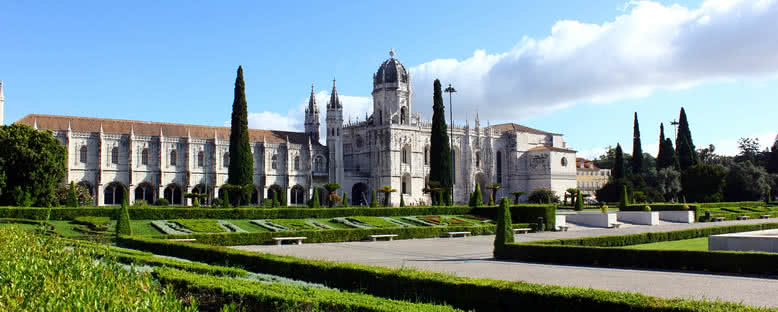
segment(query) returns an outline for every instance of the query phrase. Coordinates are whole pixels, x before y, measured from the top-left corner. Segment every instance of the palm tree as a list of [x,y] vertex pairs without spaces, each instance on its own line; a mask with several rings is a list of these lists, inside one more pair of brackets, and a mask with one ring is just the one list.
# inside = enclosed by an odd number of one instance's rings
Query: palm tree
[[341,187],[339,184],[335,183],[329,183],[322,186],[329,192],[328,197],[328,204],[330,208],[334,207],[334,206],[339,198],[335,193],[335,191]]
[[571,202],[571,206],[574,206],[575,204],[575,200],[577,196],[578,190],[577,188],[568,188],[566,191],[565,196],[565,200],[563,204],[566,204],[566,199],[568,196],[568,194],[570,194]]
[[384,206],[387,207],[389,206],[389,199],[390,193],[396,192],[397,190],[392,188],[390,185],[385,185],[380,189],[379,188],[378,192],[384,193]]

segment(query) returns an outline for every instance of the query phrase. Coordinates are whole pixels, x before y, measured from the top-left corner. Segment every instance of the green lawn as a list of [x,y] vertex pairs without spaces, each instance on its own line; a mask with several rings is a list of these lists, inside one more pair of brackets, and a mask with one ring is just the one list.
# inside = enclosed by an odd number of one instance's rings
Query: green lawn
[[252,220],[246,219],[233,219],[229,220],[226,221],[228,221],[234,225],[246,231],[251,232],[266,232],[270,231],[266,229],[250,222]]
[[71,221],[49,221],[54,227],[54,231],[65,237],[70,237],[83,236],[84,234],[73,230],[74,227],[78,225],[72,224]]
[[683,240],[669,241],[653,243],[634,245],[623,247],[628,249],[651,250],[691,250],[708,251],[708,237],[702,237],[700,238]]
[[[131,226],[134,235],[165,235],[158,230],[151,225],[151,220],[131,220]],[[115,223],[112,225],[115,226]]]

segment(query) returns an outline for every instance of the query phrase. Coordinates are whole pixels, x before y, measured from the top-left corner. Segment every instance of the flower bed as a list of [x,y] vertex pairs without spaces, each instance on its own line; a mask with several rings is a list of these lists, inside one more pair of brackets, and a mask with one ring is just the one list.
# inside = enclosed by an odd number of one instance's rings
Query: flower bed
[[387,228],[398,227],[398,225],[392,222],[380,217],[369,217],[361,216],[359,217],[354,217],[346,218],[350,221],[355,221],[374,226],[380,228]]

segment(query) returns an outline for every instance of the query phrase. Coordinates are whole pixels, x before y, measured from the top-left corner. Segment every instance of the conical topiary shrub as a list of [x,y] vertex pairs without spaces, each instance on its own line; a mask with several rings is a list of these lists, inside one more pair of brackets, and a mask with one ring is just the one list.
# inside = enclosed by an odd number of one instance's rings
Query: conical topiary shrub
[[347,207],[349,206],[348,197],[347,193],[345,192],[344,191],[342,199],[342,203],[343,207]]
[[222,203],[222,207],[225,208],[230,208],[231,206],[231,202],[229,198],[229,191],[225,190],[223,193]]
[[376,190],[372,190],[371,192],[370,207],[378,207],[378,203],[376,199]]
[[405,207],[404,197],[402,193],[401,192],[400,198],[400,202],[399,206],[401,207]]
[[128,208],[127,200],[124,200],[120,208],[118,216],[116,231],[117,235],[133,235],[133,232],[131,226]]
[[495,258],[500,259],[505,244],[514,242],[514,237],[510,209],[510,200],[503,197],[497,211],[496,230],[496,235],[494,243],[494,251],[493,253]]
[[628,196],[627,189],[626,185],[623,185],[623,191],[620,198],[619,208],[623,210],[626,209],[627,205],[629,205],[629,201]]
[[479,207],[483,206],[483,201],[481,189],[479,184],[477,183],[476,182],[475,193],[475,198],[474,203],[475,201],[475,207]]
[[495,203],[493,195],[490,192],[490,196],[488,205],[491,206],[495,206]]
[[584,207],[583,203],[583,199],[582,192],[579,190],[577,193],[576,203],[575,204],[575,210],[578,211],[583,211]]
[[311,201],[311,208],[320,208],[319,194],[317,188],[314,188],[314,190]]

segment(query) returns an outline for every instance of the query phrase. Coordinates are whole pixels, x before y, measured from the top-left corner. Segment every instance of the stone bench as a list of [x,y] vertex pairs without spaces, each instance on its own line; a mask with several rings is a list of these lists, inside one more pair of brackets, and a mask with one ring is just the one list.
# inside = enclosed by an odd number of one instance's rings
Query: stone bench
[[565,225],[563,226],[558,226],[556,227],[560,230],[558,231],[564,231],[564,232],[568,231],[569,226]]
[[529,233],[530,230],[531,232],[531,228],[514,228],[513,231],[515,233],[524,234]]
[[610,225],[609,223],[609,228],[613,228],[615,229],[619,228],[621,224],[619,223],[611,223]]
[[760,219],[766,219],[770,218],[770,215],[762,215],[761,214]]
[[369,235],[372,241],[377,241],[378,238],[388,238],[389,241],[392,241],[393,238],[399,236],[396,234],[377,234],[375,235]]
[[276,241],[276,245],[282,245],[282,242],[285,241],[296,241],[297,246],[298,245],[301,245],[303,240],[308,238],[306,237],[276,237],[272,239]]
[[449,235],[449,239],[450,238],[457,236],[461,236],[464,237],[471,236],[471,232],[467,231],[462,231],[464,232],[447,232],[447,234]]
[[744,216],[737,216],[736,219],[739,220],[747,220],[751,218],[748,216],[742,215]]
[[712,222],[720,222],[725,221],[725,218],[723,217],[714,217],[710,220],[712,220]]

